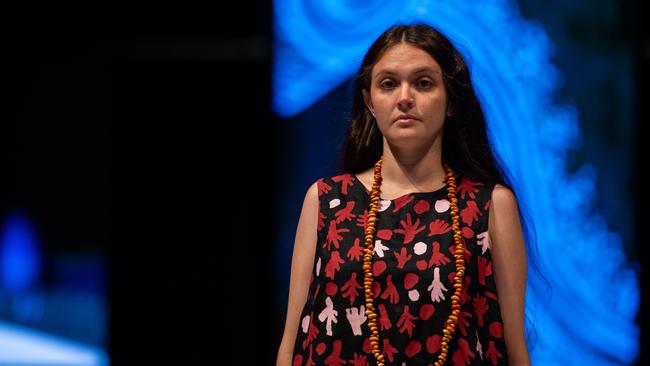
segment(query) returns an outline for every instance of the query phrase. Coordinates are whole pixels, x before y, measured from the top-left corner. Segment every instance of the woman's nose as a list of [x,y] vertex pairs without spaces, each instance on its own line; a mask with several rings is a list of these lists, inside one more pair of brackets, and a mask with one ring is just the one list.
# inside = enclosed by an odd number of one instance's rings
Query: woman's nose
[[414,101],[413,96],[412,98],[411,92],[408,87],[403,87],[401,91],[398,102],[398,107],[402,110],[407,110],[413,107]]

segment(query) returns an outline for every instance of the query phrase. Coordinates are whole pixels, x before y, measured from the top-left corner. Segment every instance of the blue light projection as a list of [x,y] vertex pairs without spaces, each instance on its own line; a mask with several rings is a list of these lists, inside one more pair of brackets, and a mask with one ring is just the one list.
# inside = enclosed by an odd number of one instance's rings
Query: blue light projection
[[22,214],[16,213],[7,217],[3,224],[0,239],[0,284],[4,290],[14,293],[28,290],[36,286],[40,275],[40,249],[36,233],[32,224],[28,217]]
[[356,1],[276,0],[274,24],[276,40],[273,82],[273,107],[278,116],[289,117],[301,112],[353,75],[366,49],[381,32],[397,22],[424,21],[438,28],[457,44],[471,66],[473,79],[486,111],[494,144],[514,177],[518,195],[533,219],[542,270],[552,287],[552,297],[545,303],[535,290],[540,283],[530,270],[526,303],[538,336],[531,354],[533,364],[550,365],[617,365],[633,363],[639,352],[639,330],[634,321],[639,305],[638,275],[626,262],[620,236],[608,230],[606,221],[594,208],[596,171],[587,164],[571,174],[567,168],[567,153],[581,143],[576,111],[572,105],[557,105],[552,98],[562,85],[562,76],[550,61],[554,46],[539,24],[522,18],[515,3],[507,0],[478,1],[374,0]]
[[77,366],[106,366],[110,364],[108,356],[104,350],[96,347],[72,341],[64,338],[0,321],[0,365],[54,365]]

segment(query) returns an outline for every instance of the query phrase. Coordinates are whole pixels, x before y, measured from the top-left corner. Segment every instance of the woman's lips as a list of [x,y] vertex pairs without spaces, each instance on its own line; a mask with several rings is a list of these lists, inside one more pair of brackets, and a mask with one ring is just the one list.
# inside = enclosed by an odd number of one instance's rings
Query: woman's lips
[[401,115],[394,121],[397,123],[411,123],[418,119],[411,115]]

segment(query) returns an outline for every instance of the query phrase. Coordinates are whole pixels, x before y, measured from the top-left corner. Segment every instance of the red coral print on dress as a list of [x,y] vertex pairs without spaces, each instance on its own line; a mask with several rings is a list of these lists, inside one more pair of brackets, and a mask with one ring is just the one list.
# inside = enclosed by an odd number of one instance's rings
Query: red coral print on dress
[[340,270],[340,264],[344,263],[344,261],[340,256],[338,251],[333,251],[330,259],[327,264],[325,269],[326,277],[331,279],[333,280],[336,272]]
[[407,357],[411,358],[418,354],[421,351],[422,347],[421,343],[415,340],[412,340],[407,346],[405,349],[405,353]]
[[492,273],[492,268],[491,263],[489,260],[482,256],[478,256],[478,281],[481,285],[485,285],[485,280],[486,276],[490,276]]
[[328,251],[332,250],[331,249],[331,244],[334,244],[335,248],[339,250],[340,242],[343,238],[341,233],[345,233],[351,230],[346,228],[338,229],[337,230],[336,223],[333,219],[330,223],[326,243],[322,246],[324,247],[326,246]]
[[410,306],[406,305],[404,307],[404,311],[398,321],[397,326],[398,327],[400,327],[400,332],[404,333],[404,331],[408,332],[410,338],[411,335],[412,337],[412,332],[415,325],[412,321],[417,319],[418,318],[409,313],[409,307]]
[[384,240],[390,240],[392,237],[393,232],[390,230],[382,229],[384,230],[379,230],[377,233],[377,238]]
[[294,357],[292,365],[295,366],[302,366],[303,356],[298,354]]
[[474,182],[467,178],[462,178],[458,190],[462,199],[464,199],[466,194],[472,199],[476,199],[476,193],[480,190],[476,187],[484,186],[482,183]]
[[462,235],[465,239],[469,239],[474,237],[474,233],[472,229],[468,227],[464,227],[461,229],[461,233]]
[[335,283],[331,282],[328,282],[326,285],[326,292],[330,297],[336,295],[337,291],[338,291],[338,287]]
[[414,207],[414,212],[415,210],[416,214],[422,214],[430,210],[430,204],[425,200],[420,200]]
[[476,296],[473,300],[473,305],[476,316],[477,314],[478,320],[478,325],[483,327],[484,323],[483,318],[484,314],[488,311],[489,307],[487,303],[487,298],[480,295],[481,294],[476,294]]
[[418,282],[419,281],[419,277],[417,274],[413,273],[407,273],[404,278],[404,288],[408,290],[412,289]]
[[420,232],[425,229],[425,226],[420,226],[420,219],[416,219],[416,221],[412,222],[411,214],[407,212],[406,216],[406,220],[399,221],[402,227],[403,228],[394,230],[395,233],[404,234],[404,239],[403,243],[406,244],[410,243],[416,235]]
[[460,215],[463,222],[468,225],[472,225],[473,222],[478,219],[478,216],[482,214],[474,201],[468,201],[467,203],[467,207],[461,210]]
[[408,253],[407,249],[403,246],[399,253],[395,252],[393,253],[398,261],[397,268],[401,269],[404,268],[405,264],[411,259],[413,255]]
[[364,233],[367,227],[368,214],[369,214],[368,210],[367,209],[363,211],[363,213],[358,215],[357,218],[357,226],[361,227],[363,229]]
[[455,366],[468,366],[471,362],[470,358],[474,358],[475,354],[471,351],[470,346],[466,339],[460,338],[458,341],[459,345],[458,349],[454,353],[452,357]]
[[336,223],[340,223],[345,220],[350,221],[357,215],[351,213],[355,205],[355,202],[351,201],[349,201],[344,208],[336,212],[335,217],[336,215]]
[[351,366],[369,366],[366,355],[358,355],[355,351],[354,356],[354,358],[348,361]]
[[394,205],[393,212],[396,212],[410,203],[414,200],[414,197],[409,194],[409,195],[402,196],[394,200]]
[[435,266],[439,266],[450,263],[451,262],[450,258],[449,258],[442,253],[440,251],[440,246],[439,242],[435,241],[432,244],[432,255],[429,261],[428,268],[429,268],[435,265]]
[[302,345],[303,349],[306,349],[316,337],[318,335],[319,331],[316,327],[313,322],[313,315],[310,319],[310,321],[308,329],[307,336],[304,340],[304,341]]
[[348,187],[352,185],[355,179],[351,174],[345,174],[336,177],[332,177],[332,181],[336,183],[341,183],[341,192],[344,196],[348,194]]
[[428,320],[435,311],[435,307],[431,304],[424,304],[420,309],[420,318],[423,320]]
[[399,302],[399,294],[396,287],[395,286],[392,281],[392,275],[388,275],[386,280],[387,286],[384,292],[381,296],[382,299],[389,299],[390,303],[394,304]]
[[343,359],[342,359],[340,354],[341,352],[342,344],[340,340],[335,340],[333,343],[333,348],[332,352],[325,360],[325,365],[330,366],[340,366],[347,363],[348,362]]
[[503,337],[503,327],[501,323],[497,321],[496,321],[492,323],[491,322],[489,329],[490,335],[491,335],[496,338],[500,338]]
[[485,354],[490,360],[491,360],[492,364],[496,366],[498,364],[498,360],[504,356],[497,350],[497,349],[494,341],[490,341],[489,344],[488,348]]
[[360,261],[363,252],[363,248],[360,245],[360,238],[355,238],[354,245],[348,250],[347,255],[348,259],[352,261]]
[[437,220],[432,221],[429,225],[430,232],[429,232],[428,236],[439,235],[444,234],[451,231],[452,229],[449,225],[448,223],[443,220],[439,219],[435,219]]
[[391,328],[392,324],[386,310],[386,308],[384,304],[380,304],[379,306],[380,320],[380,324],[381,330],[386,330]]
[[374,262],[372,266],[372,272],[374,276],[378,276],[382,274],[385,271],[386,267],[386,263],[383,261],[379,260],[375,262]]
[[465,337],[467,336],[467,328],[470,324],[470,321],[472,317],[472,313],[465,311],[461,311],[459,314],[458,319],[457,326],[460,331],[461,335]]
[[319,197],[330,192],[332,190],[332,186],[328,185],[330,184],[325,183],[324,179],[319,179],[317,182],[318,195]]
[[433,335],[427,338],[426,347],[428,352],[432,354],[433,354],[437,353],[440,349],[441,341],[441,336],[436,334]]
[[384,339],[383,341],[383,345],[382,352],[387,359],[391,362],[395,361],[394,360],[395,354],[397,354],[398,353],[397,348],[396,350],[388,339]]

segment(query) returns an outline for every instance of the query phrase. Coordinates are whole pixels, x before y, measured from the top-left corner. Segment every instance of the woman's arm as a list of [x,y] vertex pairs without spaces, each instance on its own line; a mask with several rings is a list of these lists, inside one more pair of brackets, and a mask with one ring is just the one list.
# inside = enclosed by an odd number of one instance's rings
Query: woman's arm
[[529,366],[530,362],[525,338],[524,323],[524,314],[527,268],[527,259],[522,230],[515,196],[507,187],[497,184],[492,193],[488,227],[493,267],[493,274],[497,289],[499,302],[504,328],[504,337],[507,349],[509,365],[514,366]]
[[276,366],[291,366],[292,360],[293,348],[299,327],[300,318],[307,296],[316,248],[317,239],[318,201],[318,193],[317,182],[310,186],[305,196],[297,228],[292,258],[290,282],[287,310],[284,332],[277,356]]

